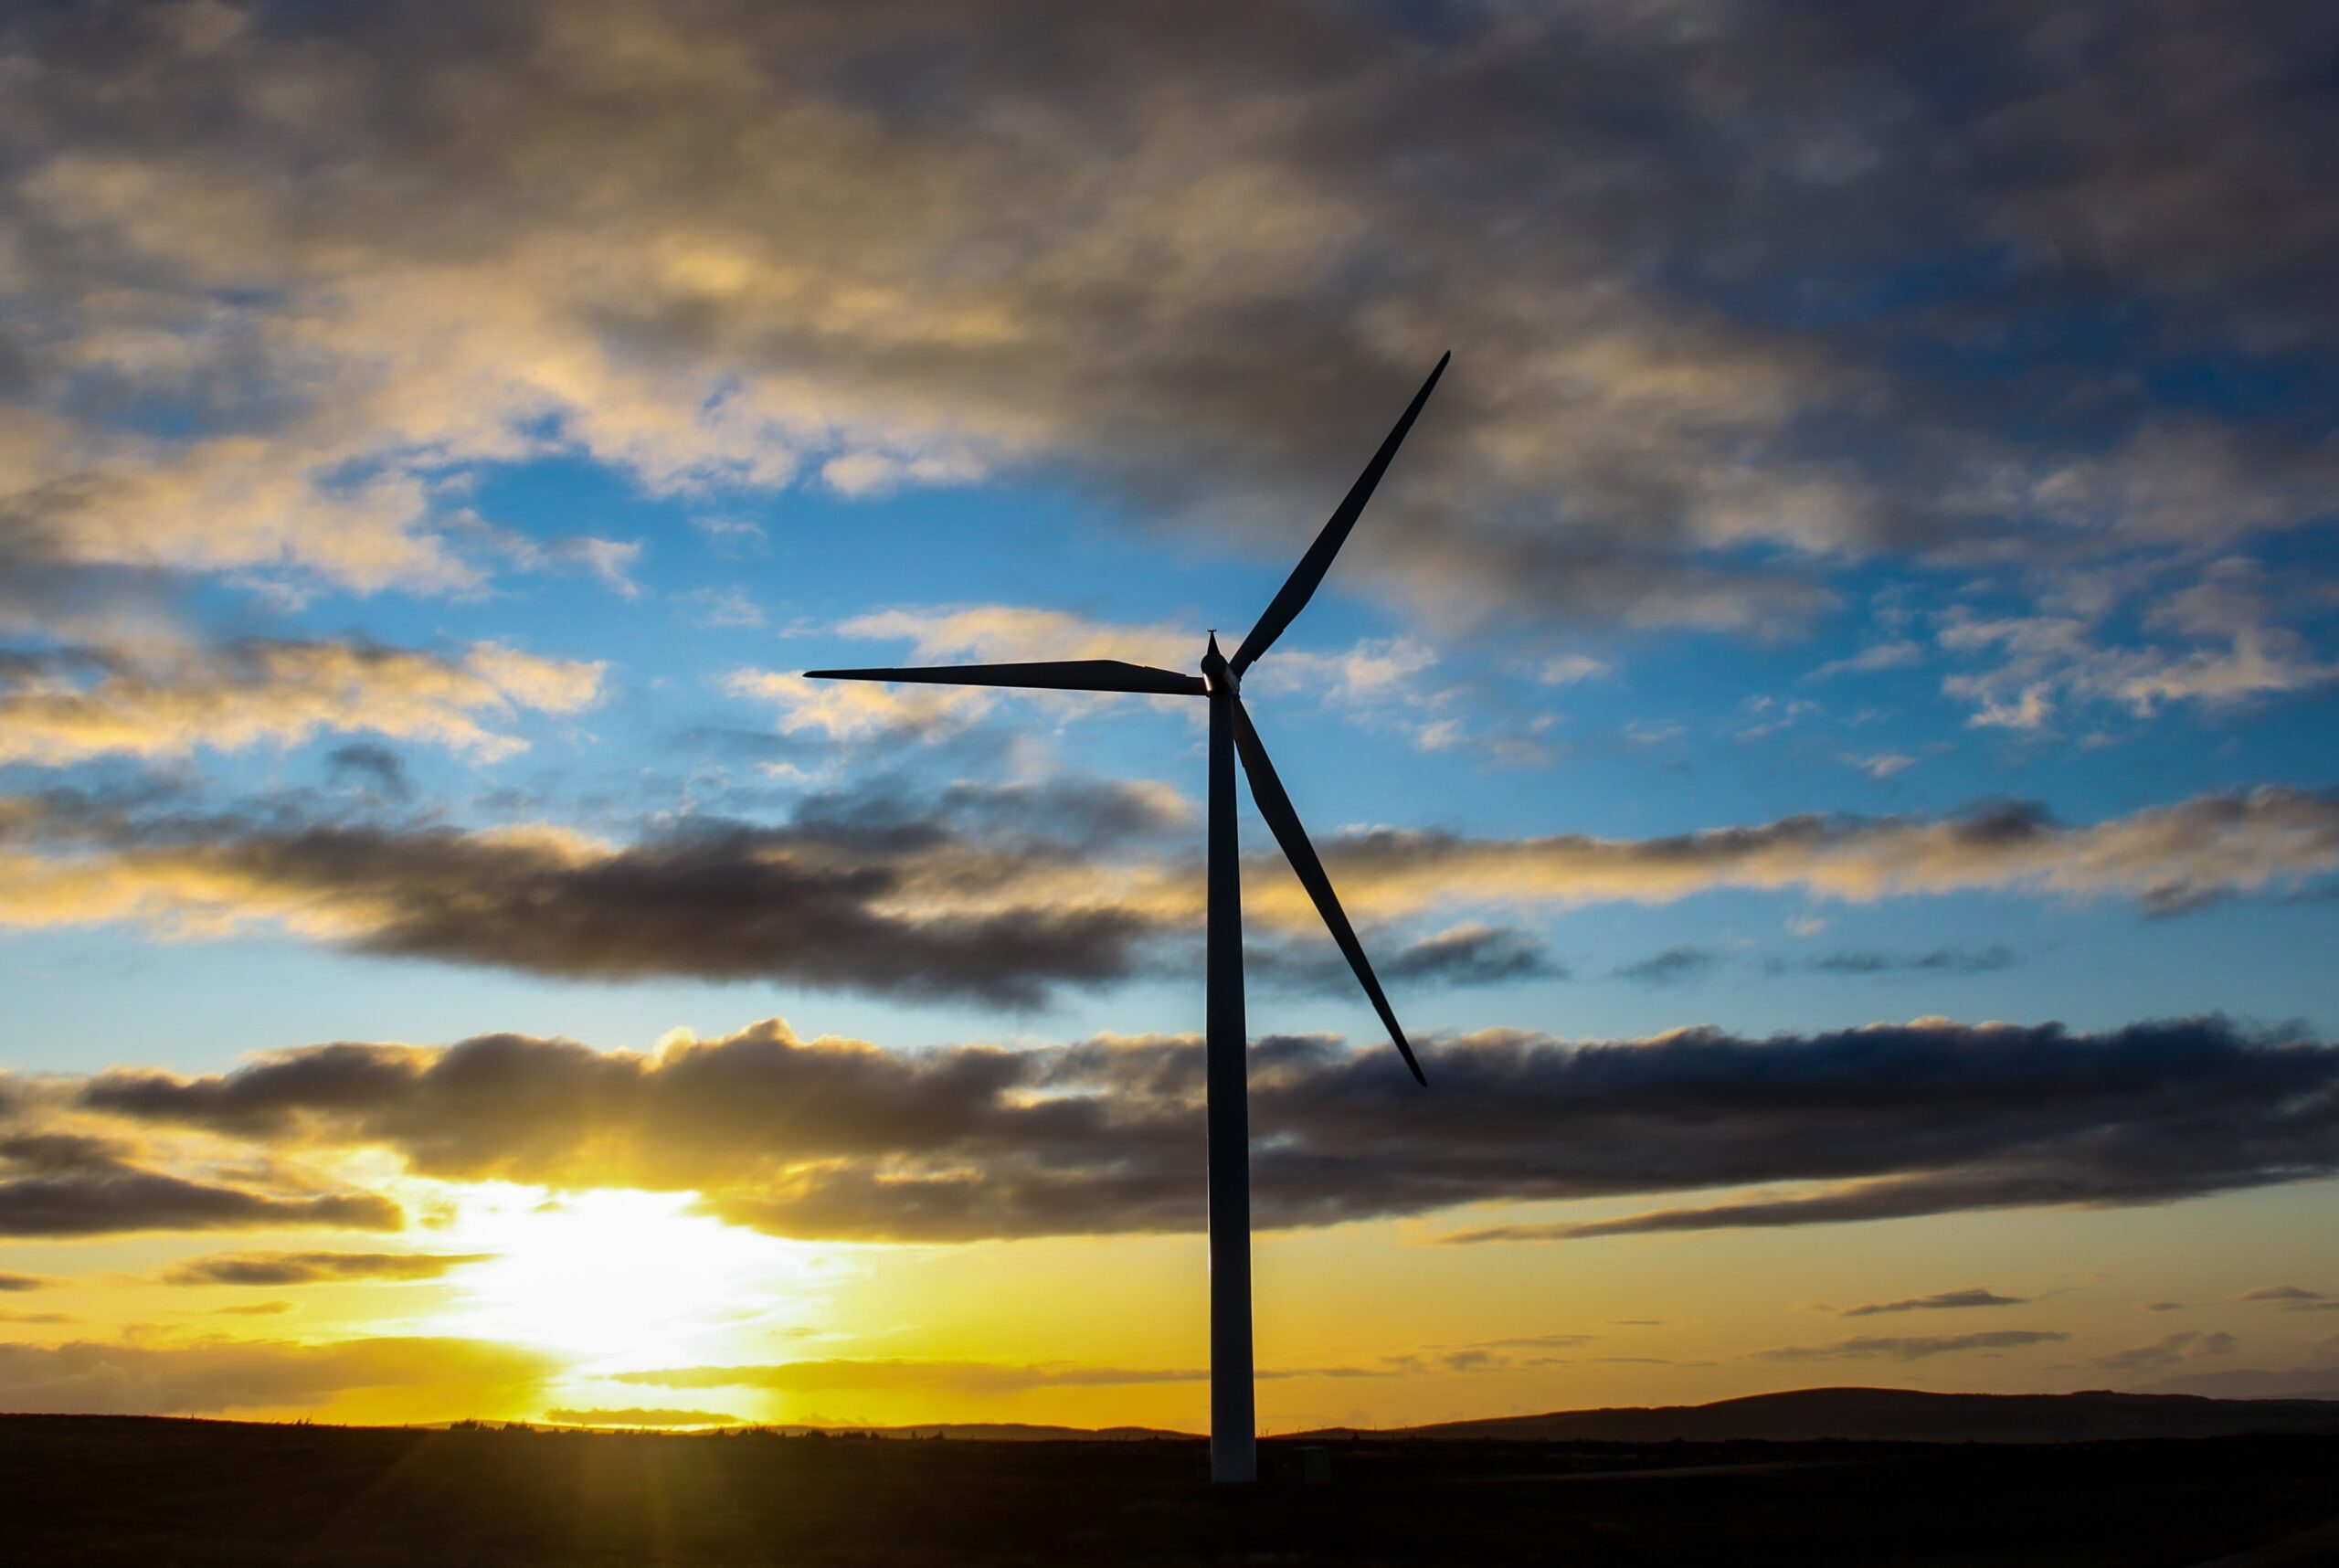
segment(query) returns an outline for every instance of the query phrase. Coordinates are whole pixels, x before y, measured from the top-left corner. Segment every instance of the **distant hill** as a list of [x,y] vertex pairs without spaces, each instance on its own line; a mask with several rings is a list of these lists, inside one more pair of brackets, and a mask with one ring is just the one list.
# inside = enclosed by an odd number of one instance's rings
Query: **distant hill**
[[[1448,1440],[1621,1442],[1852,1440],[1956,1442],[2038,1442],[2226,1436],[2271,1432],[2339,1432],[2339,1393],[2331,1399],[2227,1400],[2179,1394],[2135,1394],[2102,1391],[2038,1395],[1952,1393],[1884,1388],[1814,1388],[1744,1397],[1699,1405],[1612,1408],[1451,1422],[1392,1430],[1367,1430],[1360,1436]],[[1352,1429],[1336,1428],[1300,1436],[1344,1436]]]

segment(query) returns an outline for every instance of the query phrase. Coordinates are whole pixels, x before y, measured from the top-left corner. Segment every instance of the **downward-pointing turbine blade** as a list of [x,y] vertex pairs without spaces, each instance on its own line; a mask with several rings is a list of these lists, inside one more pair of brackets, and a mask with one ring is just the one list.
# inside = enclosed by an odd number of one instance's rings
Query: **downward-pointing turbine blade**
[[1425,1086],[1426,1079],[1334,892],[1328,876],[1239,699],[1233,700],[1236,747],[1258,807],[1414,1077]]
[[1450,352],[1442,356],[1405,411],[1229,662],[1237,677],[1275,641],[1309,601],[1416,418],[1450,359]]
[[804,672],[806,678],[978,685],[1174,695],[1206,695],[1207,687],[1199,676],[1111,660],[1077,661],[923,667],[818,670]]

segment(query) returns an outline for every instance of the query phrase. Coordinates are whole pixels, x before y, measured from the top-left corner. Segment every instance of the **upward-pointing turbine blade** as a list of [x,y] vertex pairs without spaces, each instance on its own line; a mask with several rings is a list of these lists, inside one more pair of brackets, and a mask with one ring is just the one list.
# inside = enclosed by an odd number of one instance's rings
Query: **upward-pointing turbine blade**
[[1236,747],[1257,805],[1417,1082],[1426,1086],[1426,1078],[1384,994],[1255,730],[1238,698],[1232,701]]
[[1450,352],[1442,356],[1405,411],[1303,557],[1230,661],[1230,667],[1238,678],[1275,640],[1309,601],[1422,409],[1451,357]]
[[1171,695],[1203,695],[1208,689],[1201,677],[1112,660],[1074,661],[924,667],[818,670],[804,672],[806,678],[1000,686],[1041,689],[1129,693]]

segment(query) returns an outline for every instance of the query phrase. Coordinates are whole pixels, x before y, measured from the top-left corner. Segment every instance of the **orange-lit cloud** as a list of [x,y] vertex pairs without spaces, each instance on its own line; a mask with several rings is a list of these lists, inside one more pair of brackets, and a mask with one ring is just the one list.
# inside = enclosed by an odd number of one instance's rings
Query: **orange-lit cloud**
[[[2339,471],[2313,439],[2204,408],[2070,396],[2157,366],[2150,348],[2090,334],[2084,364],[2042,339],[2017,378],[1942,387],[1959,345],[2072,306],[2065,259],[2082,255],[2100,295],[2236,354],[2332,342],[2320,154],[2332,131],[2300,63],[2321,58],[2316,24],[2286,12],[2238,22],[1962,6],[1871,27],[1748,5],[1685,29],[1632,5],[1473,13],[1434,46],[1375,15],[1288,4],[1182,15],[1112,7],[1063,21],[1063,49],[1032,55],[1026,0],[832,13],[746,5],[520,4],[489,34],[438,0],[288,30],[228,6],[132,7],[119,23],[50,12],[9,32],[10,291],[25,397],[0,413],[7,544],[34,558],[446,588],[476,584],[514,544],[467,512],[448,475],[554,451],[580,453],[660,489],[810,482],[852,495],[1062,462],[1163,522],[1288,553],[1358,464],[1358,437],[1445,346],[1469,369],[1450,384],[1386,501],[1406,524],[1359,543],[1358,571],[1437,610],[1753,628],[1797,624],[1828,605],[1827,564],[1888,549],[2052,564],[2295,527],[2328,514]],[[1857,312],[1766,309],[1810,280],[1903,279],[1982,246],[2003,269],[1986,293],[1868,291]],[[1968,98],[1927,93],[1911,62],[1953,48],[1999,75]],[[899,50],[911,35],[954,69],[939,75]],[[387,101],[443,106],[419,116],[353,111]]]
[[0,1120],[0,1236],[60,1237],[159,1231],[245,1230],[302,1226],[383,1231],[401,1228],[405,1219],[396,1203],[372,1192],[341,1191],[315,1192],[202,1175],[182,1175],[134,1163],[136,1147],[124,1140]]
[[525,708],[553,714],[573,713],[598,700],[603,664],[546,659],[484,641],[459,659],[361,643],[249,640],[211,648],[157,647],[135,651],[78,650],[0,659],[0,761],[58,765],[109,754],[145,757],[182,756],[199,747],[233,751],[262,743],[289,747],[324,731],[360,731],[443,745],[490,759],[524,750],[524,743],[483,725]]
[[[2339,1172],[2339,1046],[2248,1033],[2216,1019],[2140,1024],[2101,1033],[1937,1022],[1752,1041],[1709,1029],[1602,1045],[1499,1031],[1434,1044],[1424,1054],[1435,1094],[1420,1096],[1384,1049],[1352,1053],[1321,1038],[1266,1038],[1252,1051],[1254,1197],[1263,1226],[1300,1228],[1460,1207],[1761,1185],[1761,1194],[1607,1219],[1515,1222],[1449,1234],[1447,1242],[1544,1241],[1644,1232],[1786,1225],[2003,1207],[2146,1204]],[[926,1241],[1193,1230],[1200,1223],[1201,1051],[1191,1038],[1110,1039],[1018,1052],[975,1046],[904,1053],[837,1038],[805,1042],[775,1019],[720,1040],[672,1039],[647,1055],[506,1033],[439,1048],[344,1044],[277,1054],[227,1073],[192,1076],[122,1068],[57,1086],[61,1105],[137,1135],[182,1128],[303,1160],[387,1150],[412,1173],[443,1180],[692,1192],[714,1216],[788,1237]]]

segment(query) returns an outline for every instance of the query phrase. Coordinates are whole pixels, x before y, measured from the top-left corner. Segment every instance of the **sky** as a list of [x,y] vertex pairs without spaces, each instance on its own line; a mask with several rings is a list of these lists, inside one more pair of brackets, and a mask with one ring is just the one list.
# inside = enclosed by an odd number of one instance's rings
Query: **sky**
[[383,1421],[1142,1423],[1199,1431],[1206,1418],[1201,1090],[1201,704],[804,682],[808,667],[1109,657],[1184,670],[1249,627],[1441,353],[1454,361],[1320,594],[1245,681],[1245,700],[1427,1070],[1416,1088],[1244,800],[1260,1420],[1267,1431],[1719,1398],[1815,1384],[2339,1395],[2339,12],[2314,3],[1835,4],[943,3],[96,4],[10,7],[0,60],[0,1408]]

